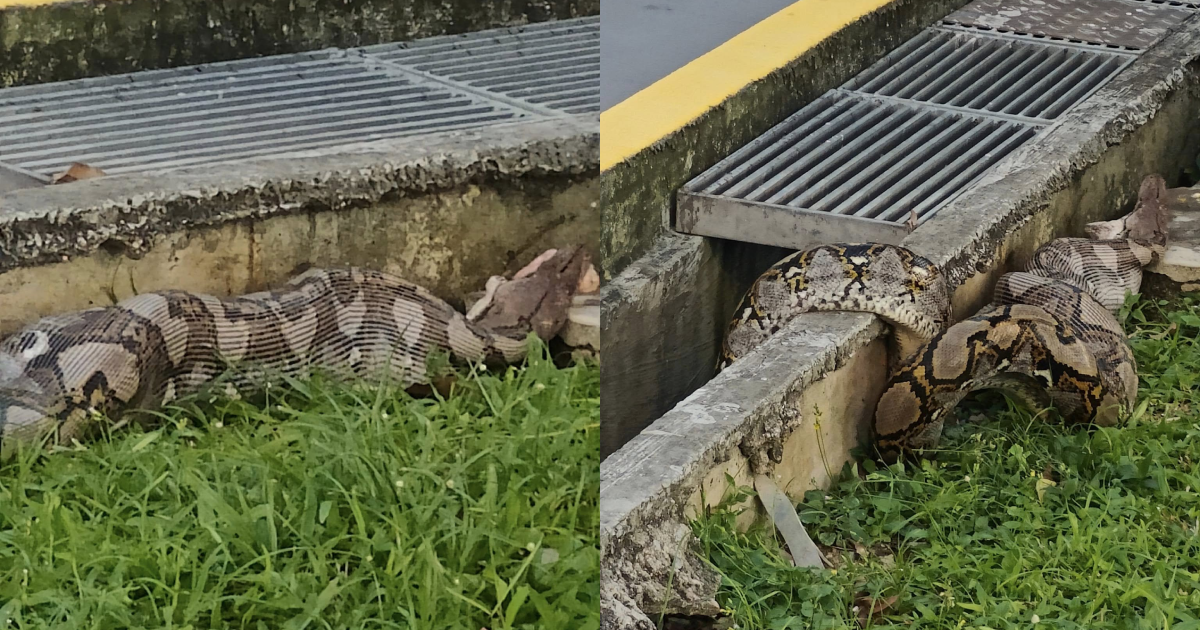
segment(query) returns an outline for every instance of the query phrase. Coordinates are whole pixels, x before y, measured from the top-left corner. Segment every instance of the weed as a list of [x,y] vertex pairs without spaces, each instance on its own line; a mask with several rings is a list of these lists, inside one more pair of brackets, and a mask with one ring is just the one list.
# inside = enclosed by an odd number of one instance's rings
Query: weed
[[695,523],[695,530],[723,579],[719,599],[743,629],[836,628],[857,626],[856,604],[899,596],[870,626],[919,628],[1200,628],[1200,438],[1200,414],[1192,408],[1200,372],[1200,302],[1191,296],[1173,303],[1131,300],[1121,312],[1142,375],[1138,410],[1123,427],[1082,430],[1047,421],[1041,414],[1003,405],[985,420],[948,428],[941,450],[924,463],[878,467],[871,460],[847,466],[830,490],[809,492],[798,508],[810,532],[839,562],[836,571],[794,568],[782,558],[776,537],[761,528],[738,534],[731,511],[720,508]]
[[83,447],[47,454],[25,448],[0,469],[0,628],[118,628],[597,628],[599,624],[598,459],[598,371],[593,365],[558,369],[540,352],[523,367],[496,373],[462,374],[449,398],[419,399],[383,388],[308,381],[269,391],[264,401],[224,400],[170,410],[163,427],[149,432],[132,429]]

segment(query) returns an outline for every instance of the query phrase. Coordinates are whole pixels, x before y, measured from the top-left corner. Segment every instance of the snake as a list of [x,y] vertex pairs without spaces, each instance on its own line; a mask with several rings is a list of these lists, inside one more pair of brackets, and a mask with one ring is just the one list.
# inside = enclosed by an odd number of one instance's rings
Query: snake
[[172,290],[141,293],[112,305],[42,318],[0,341],[0,442],[5,447],[44,440],[66,445],[94,434],[105,421],[152,418],[152,412],[211,387],[222,387],[230,396],[270,386],[272,382],[323,375],[336,379],[386,381],[408,388],[430,383],[429,359],[440,352],[455,361],[490,365],[518,363],[526,356],[531,333],[547,341],[565,325],[567,308],[588,256],[579,247],[552,250],[526,277],[489,283],[488,303],[469,317],[421,286],[382,271],[356,267],[303,270],[279,288],[225,299],[195,292]]
[[946,276],[931,261],[899,245],[872,243],[821,244],[789,255],[762,273],[742,298],[724,336],[718,370],[726,369],[802,314],[819,311],[869,312],[879,317],[891,328],[893,341],[886,385],[875,409],[871,433],[874,450],[884,462],[925,454],[936,447],[955,407],[973,391],[998,389],[1030,409],[1055,408],[1066,423],[1110,426],[1133,407],[1138,391],[1137,364],[1116,315],[1129,293],[1139,292],[1144,268],[1165,253],[1167,231],[1166,184],[1160,175],[1144,177],[1134,211],[1119,219],[1087,224],[1087,238],[1059,237],[1034,250],[1023,270],[1006,273],[997,280],[991,302],[973,315],[955,323]]

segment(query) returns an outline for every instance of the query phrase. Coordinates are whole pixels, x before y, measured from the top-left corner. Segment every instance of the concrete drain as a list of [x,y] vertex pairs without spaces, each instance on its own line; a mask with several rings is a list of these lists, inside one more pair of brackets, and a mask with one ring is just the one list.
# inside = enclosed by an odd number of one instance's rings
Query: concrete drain
[[943,202],[1017,146],[1035,135],[1036,127],[1027,123],[993,119],[839,91],[827,94],[691,182],[679,195],[678,216],[686,232],[737,232],[739,240],[786,246],[798,239],[818,237],[821,241],[862,240],[897,243],[909,233],[905,223],[912,211],[926,218]]
[[[57,173],[73,162],[84,162],[113,174],[205,165],[263,156],[274,156],[353,143],[514,121],[562,116],[587,110],[589,103],[598,103],[598,87],[587,93],[588,67],[599,77],[599,59],[590,57],[599,21],[586,18],[545,25],[479,32],[463,37],[440,37],[408,44],[351,51],[330,50],[0,90],[0,161],[41,174]],[[487,81],[482,73],[499,71],[505,80]]]
[[945,25],[929,28],[854,77],[693,179],[678,191],[674,228],[685,233],[798,249],[819,242],[848,241],[900,242],[908,232],[981,178],[989,168],[1099,89],[1147,48],[1194,13],[1190,8],[1136,0],[1099,0],[1084,7],[1064,0],[977,0],[944,19]]
[[367,54],[447,77],[456,81],[540,105],[573,113],[599,112],[600,66],[600,22],[598,16],[573,20],[537,24],[517,29],[433,38],[410,43],[381,45],[364,49]]

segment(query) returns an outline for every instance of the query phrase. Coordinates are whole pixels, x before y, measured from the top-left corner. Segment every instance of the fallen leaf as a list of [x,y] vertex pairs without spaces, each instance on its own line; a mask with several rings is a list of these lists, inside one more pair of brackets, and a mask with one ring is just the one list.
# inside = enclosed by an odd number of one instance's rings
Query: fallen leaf
[[77,181],[101,177],[106,175],[101,169],[81,163],[74,163],[63,172],[55,175],[51,178],[51,184],[62,184]]
[[590,262],[581,276],[577,290],[577,294],[590,294],[598,291],[600,284],[600,279],[593,265]]
[[854,544],[855,551],[860,558],[866,558],[870,553],[868,549],[862,544],[856,541],[852,544]]
[[1039,500],[1042,501],[1048,488],[1058,485],[1055,481],[1042,477],[1037,480],[1035,487]]
[[910,213],[909,217],[906,223],[907,228],[910,233],[915,230],[918,225],[919,220],[919,216],[916,210],[914,208]]
[[898,595],[872,600],[870,596],[864,594],[856,598],[854,606],[857,610],[857,617],[860,627],[864,627],[873,619],[882,617],[882,614],[894,605],[898,599]]

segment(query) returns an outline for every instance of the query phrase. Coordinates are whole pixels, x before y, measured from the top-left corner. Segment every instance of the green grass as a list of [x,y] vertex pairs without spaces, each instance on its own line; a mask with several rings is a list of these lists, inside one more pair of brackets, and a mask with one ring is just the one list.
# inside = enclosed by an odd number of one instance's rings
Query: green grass
[[26,449],[0,466],[0,628],[511,628],[597,628],[599,624],[598,457],[599,370],[592,365],[559,369],[541,355],[522,368],[493,374],[465,371],[448,399],[415,399],[397,391],[306,382],[272,390],[265,403],[225,400],[170,412],[167,424],[155,431],[130,430],[74,450],[45,454]]
[[724,577],[718,599],[742,629],[859,627],[855,604],[861,612],[876,605],[883,611],[866,624],[874,627],[933,628],[1146,628],[1182,630],[1200,628],[1200,412],[1193,403],[1200,377],[1200,301],[1186,297],[1175,304],[1132,302],[1123,313],[1142,379],[1138,408],[1121,428],[1082,430],[1047,421],[1045,417],[1002,406],[985,420],[948,429],[942,450],[929,462],[884,468],[867,461],[847,469],[829,491],[808,493],[799,508],[807,528],[839,566],[833,571],[789,567],[774,536],[762,529],[736,534],[733,511],[720,509],[694,524],[709,559]]

